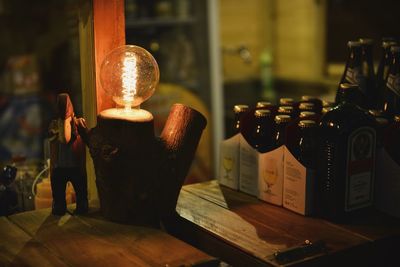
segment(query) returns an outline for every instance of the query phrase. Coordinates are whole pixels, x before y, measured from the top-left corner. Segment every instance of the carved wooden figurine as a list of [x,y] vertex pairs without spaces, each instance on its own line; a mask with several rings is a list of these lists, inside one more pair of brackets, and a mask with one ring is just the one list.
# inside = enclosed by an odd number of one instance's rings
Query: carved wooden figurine
[[51,172],[50,176],[53,199],[52,212],[55,215],[64,215],[66,211],[66,200],[65,195],[66,185],[69,180],[72,184],[76,194],[76,208],[75,213],[82,214],[88,212],[87,185],[87,181],[85,165],[85,147],[77,128],[84,130],[86,127],[84,119],[75,117],[72,103],[68,94],[63,93],[58,95],[57,100],[57,110],[58,116],[56,120],[52,121],[49,130],[52,136],[50,140],[50,166]]
[[146,118],[111,117],[105,110],[99,114],[97,120],[97,126],[89,131],[84,139],[89,147],[94,164],[101,209],[103,216],[110,220],[123,223],[159,226],[162,221],[174,215],[178,196],[186,175],[194,156],[202,132],[206,125],[206,120],[202,114],[182,104],[174,104],[171,109],[167,122],[160,137],[156,138],[154,134],[153,118],[151,114]]

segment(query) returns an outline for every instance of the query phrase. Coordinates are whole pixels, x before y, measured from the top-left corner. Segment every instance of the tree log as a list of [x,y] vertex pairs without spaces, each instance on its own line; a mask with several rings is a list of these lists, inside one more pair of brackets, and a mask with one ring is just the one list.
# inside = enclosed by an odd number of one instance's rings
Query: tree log
[[202,131],[206,125],[206,119],[199,112],[180,104],[175,104],[172,108],[164,129],[159,139],[154,136],[154,124],[152,116],[145,120],[129,120],[107,116],[102,112],[98,117],[98,123],[96,127],[90,130],[86,139],[94,164],[96,176],[96,183],[98,190],[102,215],[107,219],[122,223],[135,224],[153,226],[159,226],[161,221],[175,212],[178,195],[194,156]]

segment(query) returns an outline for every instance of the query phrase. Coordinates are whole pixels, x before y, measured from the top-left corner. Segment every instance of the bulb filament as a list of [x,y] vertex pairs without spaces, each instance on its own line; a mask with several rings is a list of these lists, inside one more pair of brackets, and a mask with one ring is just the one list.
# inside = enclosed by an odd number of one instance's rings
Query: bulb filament
[[122,70],[122,97],[125,107],[125,111],[130,111],[135,96],[137,92],[136,90],[137,80],[137,74],[136,57],[133,56],[129,57],[129,56],[124,58],[124,60]]

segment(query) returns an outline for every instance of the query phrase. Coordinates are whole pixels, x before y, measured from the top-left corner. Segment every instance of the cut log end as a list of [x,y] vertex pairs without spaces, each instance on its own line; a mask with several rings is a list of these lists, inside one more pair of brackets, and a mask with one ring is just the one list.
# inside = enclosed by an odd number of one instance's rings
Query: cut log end
[[113,108],[111,109],[107,109],[103,111],[99,114],[100,117],[104,119],[124,120],[132,122],[147,122],[153,120],[153,115],[149,112],[143,109],[132,109],[128,111],[124,109],[120,108]]

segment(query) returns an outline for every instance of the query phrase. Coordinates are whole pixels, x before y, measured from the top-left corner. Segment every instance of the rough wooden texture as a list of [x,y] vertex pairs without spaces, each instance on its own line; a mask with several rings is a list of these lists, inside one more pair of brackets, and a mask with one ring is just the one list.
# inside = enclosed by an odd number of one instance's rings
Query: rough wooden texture
[[118,119],[112,119],[98,116],[98,125],[89,132],[87,141],[94,163],[96,174],[96,182],[99,194],[101,209],[105,218],[113,221],[132,224],[159,226],[161,221],[175,212],[175,208],[180,189],[191,163],[202,132],[206,124],[205,118],[195,110],[180,104],[174,104],[172,108],[161,137],[158,139],[154,136],[153,119],[146,122],[137,122]]
[[[379,263],[382,257],[389,261],[395,258],[395,244],[400,241],[400,221],[381,214],[373,214],[347,225],[339,225],[320,219],[301,216],[283,208],[265,203],[245,194],[221,186],[215,181],[183,186],[177,206],[177,211],[186,222],[177,221],[185,231],[183,238],[191,232],[196,232],[197,238],[187,240],[207,252],[220,257],[229,263],[242,262],[246,265],[265,266],[273,266],[278,265],[273,256],[274,252],[298,246],[306,240],[314,242],[321,240],[325,242],[327,249],[326,253],[320,253],[288,265],[332,266],[336,264],[351,263],[358,263],[362,266],[372,266]],[[210,237],[220,241],[214,244],[213,251],[209,251],[202,242]],[[225,251],[241,250],[245,255],[229,253]],[[173,228],[174,234],[180,237],[179,232]]]
[[95,62],[96,87],[97,105],[97,110],[98,114],[102,110],[116,106],[110,98],[102,88],[99,77],[100,77],[100,68],[104,58],[112,50],[120,46],[125,45],[125,23],[124,4],[124,0],[92,0],[93,4],[93,18],[94,40]]
[[85,217],[77,217],[69,214],[62,217],[56,217],[50,214],[50,209],[42,210],[14,215],[8,218],[0,218],[0,266],[198,266],[217,266],[217,261],[204,253],[176,239],[161,231],[153,229],[113,223],[99,219],[95,213]]

